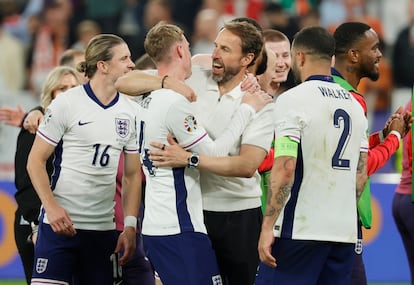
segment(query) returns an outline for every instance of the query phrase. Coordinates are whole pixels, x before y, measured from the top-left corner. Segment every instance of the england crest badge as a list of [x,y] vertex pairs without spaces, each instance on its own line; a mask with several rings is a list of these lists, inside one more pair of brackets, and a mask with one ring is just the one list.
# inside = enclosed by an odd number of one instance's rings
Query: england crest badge
[[115,118],[116,130],[117,133],[120,137],[125,138],[129,133],[129,127],[130,123],[129,119],[123,119]]
[[36,272],[40,274],[41,273],[45,272],[47,268],[48,260],[49,259],[41,258],[37,258],[36,267]]

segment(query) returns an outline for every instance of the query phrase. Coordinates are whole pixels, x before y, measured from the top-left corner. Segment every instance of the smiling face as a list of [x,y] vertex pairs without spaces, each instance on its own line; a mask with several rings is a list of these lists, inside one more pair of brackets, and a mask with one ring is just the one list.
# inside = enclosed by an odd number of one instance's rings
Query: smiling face
[[241,43],[241,39],[237,36],[224,28],[218,35],[215,41],[215,48],[212,54],[212,70],[213,78],[216,82],[221,83],[225,83],[231,79],[240,72],[242,68],[241,64],[241,60],[243,57]]
[[365,32],[365,36],[360,40],[356,46],[357,50],[360,54],[359,70],[361,78],[366,77],[374,81],[376,81],[379,77],[379,63],[381,59],[382,54],[379,48],[379,39],[376,32],[372,29]]
[[275,41],[265,43],[266,47],[269,48],[275,53],[276,57],[276,70],[274,80],[275,83],[279,83],[279,84],[284,82],[287,81],[288,74],[291,67],[291,61],[290,44],[288,40],[287,41],[283,41],[273,42]]

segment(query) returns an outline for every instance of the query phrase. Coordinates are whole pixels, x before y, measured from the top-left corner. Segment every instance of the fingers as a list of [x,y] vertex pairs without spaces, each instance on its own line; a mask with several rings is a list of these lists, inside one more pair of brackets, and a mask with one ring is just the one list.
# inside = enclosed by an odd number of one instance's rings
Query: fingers
[[[150,144],[151,146],[157,148],[155,149],[159,149],[164,150],[165,148],[165,144],[158,142],[151,142]],[[151,152],[154,150],[149,151]]]
[[167,139],[167,140],[170,146],[171,145],[176,145],[178,144],[174,137],[170,134],[168,134]]
[[270,249],[268,250],[263,249],[259,249],[259,256],[261,261],[267,265],[274,268],[277,266],[276,260],[270,253]]
[[394,113],[394,114],[399,113],[397,114],[402,114],[404,110],[403,106],[399,106],[395,112]]

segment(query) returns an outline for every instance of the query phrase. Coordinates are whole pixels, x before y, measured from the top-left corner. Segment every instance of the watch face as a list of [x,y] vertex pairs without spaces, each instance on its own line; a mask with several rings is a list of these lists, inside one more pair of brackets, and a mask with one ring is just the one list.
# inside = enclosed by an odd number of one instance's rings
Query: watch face
[[190,160],[192,164],[197,164],[198,162],[198,157],[194,156],[193,155],[190,159]]

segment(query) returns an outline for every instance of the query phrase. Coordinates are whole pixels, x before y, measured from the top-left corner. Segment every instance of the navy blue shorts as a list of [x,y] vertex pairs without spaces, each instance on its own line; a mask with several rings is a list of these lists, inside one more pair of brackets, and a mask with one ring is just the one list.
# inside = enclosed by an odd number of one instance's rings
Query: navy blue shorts
[[175,285],[179,284],[194,285],[220,285],[222,284],[216,259],[210,240],[206,234],[193,232],[187,232],[182,234],[163,236],[143,236],[145,246],[149,258],[164,285]]
[[[153,270],[152,266],[149,261],[145,254],[142,241],[142,236],[139,232],[136,235],[136,249],[134,254],[130,260],[126,264],[122,266],[121,273],[122,274],[121,278],[117,277],[117,280],[122,280],[122,285],[132,285],[136,284],[143,285],[155,285],[155,279]],[[116,232],[120,235],[122,233],[119,231]]]
[[113,285],[114,267],[117,261],[114,251],[117,239],[116,231],[95,231],[81,230],[77,229],[77,234],[71,237],[54,233],[50,225],[46,224],[40,223],[38,236],[35,248],[35,258],[32,279],[32,285],[49,284],[61,285],[74,284],[107,285]]
[[321,285],[349,285],[352,268],[355,256],[354,244],[314,241],[307,241],[284,239],[276,239],[272,249],[272,255],[276,258],[277,268],[272,268],[260,262],[256,278],[255,285],[287,284],[304,285],[314,284]]

